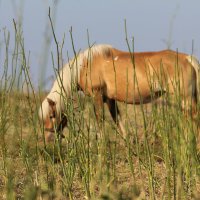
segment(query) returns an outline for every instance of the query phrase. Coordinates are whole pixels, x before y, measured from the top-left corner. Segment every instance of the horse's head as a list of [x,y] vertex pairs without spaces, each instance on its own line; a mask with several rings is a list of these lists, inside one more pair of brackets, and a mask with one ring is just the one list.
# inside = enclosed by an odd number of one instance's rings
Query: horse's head
[[[48,143],[53,141],[56,135],[54,134],[60,134],[60,136],[63,136],[61,132],[65,126],[66,126],[67,122],[66,116],[57,112],[56,105],[56,101],[55,103],[52,99],[46,98],[45,103],[46,104],[44,108],[41,107],[40,114],[39,114],[41,119],[43,119],[45,141]],[[42,110],[43,108],[44,110],[44,111]]]

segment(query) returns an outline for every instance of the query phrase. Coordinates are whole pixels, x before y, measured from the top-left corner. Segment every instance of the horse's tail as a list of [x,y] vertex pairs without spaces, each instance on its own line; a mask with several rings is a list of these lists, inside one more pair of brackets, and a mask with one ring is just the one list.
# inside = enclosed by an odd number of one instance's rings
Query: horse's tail
[[197,95],[195,95],[197,100],[200,100],[200,95],[199,97],[200,93],[199,95],[200,90],[199,75],[200,67],[199,60],[194,56],[190,56],[190,55],[186,57],[186,58],[191,65],[192,65],[195,70],[196,74],[196,85],[195,89],[196,87],[195,91],[196,89],[195,94]]

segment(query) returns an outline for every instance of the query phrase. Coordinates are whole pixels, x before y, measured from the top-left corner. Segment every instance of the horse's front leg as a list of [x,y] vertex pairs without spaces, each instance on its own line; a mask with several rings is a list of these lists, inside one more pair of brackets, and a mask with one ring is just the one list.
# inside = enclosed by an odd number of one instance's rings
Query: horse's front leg
[[115,123],[116,124],[118,129],[120,133],[123,138],[126,138],[126,134],[127,135],[124,127],[122,123],[122,121],[119,109],[115,100],[111,99],[108,99],[107,97],[106,102],[112,118]]
[[99,131],[100,132],[102,132],[105,116],[104,118],[104,102],[107,104],[109,111],[114,122],[117,126],[118,129],[120,133],[123,138],[126,138],[126,134],[127,135],[124,127],[122,123],[121,116],[117,105],[115,100],[104,97],[101,91],[97,90],[93,92],[94,110],[98,125]]
[[104,122],[104,104],[102,92],[100,90],[96,90],[94,91],[93,92],[93,99],[94,111],[96,118],[99,130],[101,130],[103,127],[102,126]]

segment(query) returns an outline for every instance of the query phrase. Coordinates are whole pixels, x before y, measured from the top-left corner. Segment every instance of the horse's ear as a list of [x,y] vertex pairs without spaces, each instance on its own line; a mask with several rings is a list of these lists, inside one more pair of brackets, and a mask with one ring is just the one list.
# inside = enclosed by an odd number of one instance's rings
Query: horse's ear
[[47,99],[48,104],[49,102],[49,106],[54,107],[56,104],[52,99],[48,98]]

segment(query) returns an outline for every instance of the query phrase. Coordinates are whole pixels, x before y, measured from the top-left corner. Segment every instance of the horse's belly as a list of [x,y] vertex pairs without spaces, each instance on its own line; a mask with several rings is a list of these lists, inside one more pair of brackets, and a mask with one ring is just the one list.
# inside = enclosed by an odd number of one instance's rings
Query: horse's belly
[[112,99],[129,103],[139,103],[141,102],[141,98],[145,101],[146,98],[149,98],[150,94],[150,89],[147,83],[139,84],[137,84],[141,86],[138,87],[136,83],[135,85],[133,82],[134,81],[128,81],[116,80],[115,83],[109,82],[107,82],[106,87],[106,96]]

